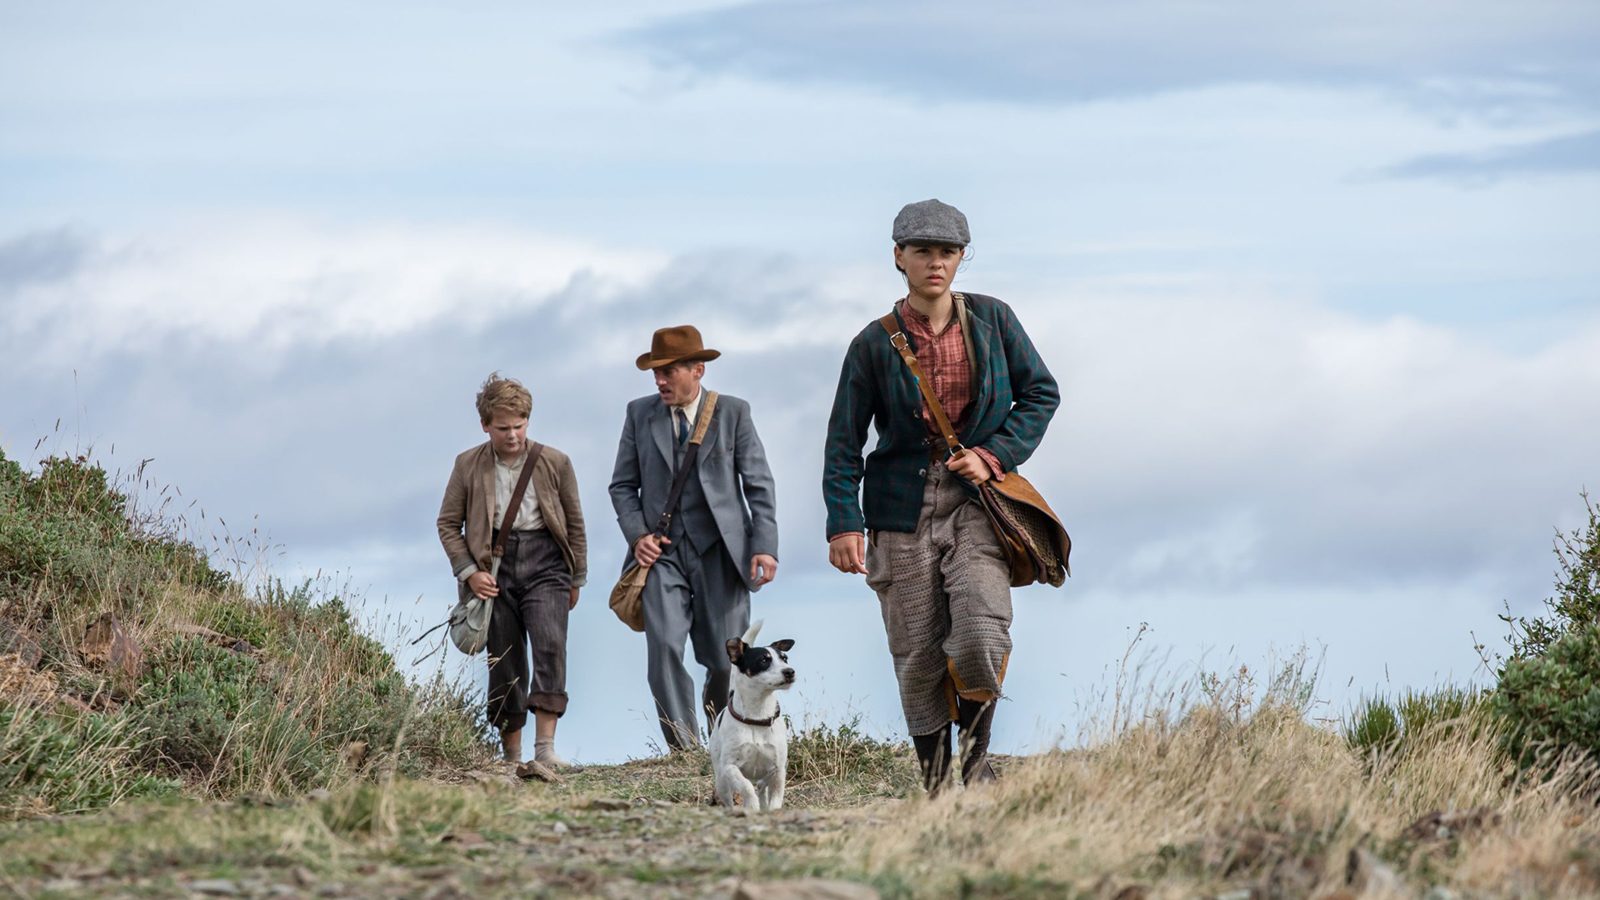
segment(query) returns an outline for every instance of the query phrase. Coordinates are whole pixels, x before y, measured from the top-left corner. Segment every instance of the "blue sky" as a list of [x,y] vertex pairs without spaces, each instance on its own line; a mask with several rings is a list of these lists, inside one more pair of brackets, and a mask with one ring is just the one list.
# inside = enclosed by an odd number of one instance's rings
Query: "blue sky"
[[1137,624],[1174,671],[1261,663],[1306,644],[1323,657],[1329,714],[1361,691],[1476,678],[1472,634],[1496,642],[1501,602],[1527,610],[1549,591],[1551,527],[1576,524],[1580,490],[1600,477],[1600,62],[1600,13],[1591,3],[1151,3],[621,3],[555,12],[521,4],[76,5],[0,4],[0,443],[14,458],[91,447],[115,466],[140,461],[240,534],[259,526],[267,549],[254,569],[293,578],[316,573],[365,594],[367,614],[397,632],[439,617],[451,591],[432,523],[452,455],[479,438],[470,397],[491,368],[523,377],[534,391],[536,436],[574,454],[593,536],[595,581],[572,623],[572,708],[561,737],[576,758],[602,760],[647,752],[643,645],[604,610],[602,593],[623,552],[604,491],[625,402],[650,390],[631,362],[656,326],[694,321],[723,353],[706,383],[750,400],[779,479],[782,571],[755,604],[770,637],[796,637],[797,714],[828,722],[859,712],[878,733],[895,731],[897,705],[875,600],[860,582],[826,570],[819,489],[821,434],[844,344],[902,290],[889,261],[888,225],[903,202],[938,195],[971,217],[974,258],[956,284],[1011,301],[1063,385],[1063,407],[1029,473],[1067,516],[1078,546],[1069,587],[1018,591],[1018,648],[997,740],[1010,751],[1069,737]]

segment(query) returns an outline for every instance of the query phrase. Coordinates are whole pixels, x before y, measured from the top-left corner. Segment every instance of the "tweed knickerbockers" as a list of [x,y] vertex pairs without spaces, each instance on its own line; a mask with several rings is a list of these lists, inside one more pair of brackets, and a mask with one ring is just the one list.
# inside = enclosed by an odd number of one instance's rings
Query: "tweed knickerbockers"
[[489,668],[488,714],[491,721],[501,732],[519,730],[525,725],[529,708],[562,716],[569,700],[565,690],[567,630],[572,574],[557,542],[545,529],[511,532],[496,580],[500,589],[494,601],[487,644]]
[[915,532],[874,531],[867,559],[868,585],[878,593],[909,734],[920,735],[937,732],[955,718],[956,695],[985,702],[999,697],[1011,646],[1009,628],[1012,618],[1009,568],[989,522],[978,503],[942,462],[927,467],[923,501]]

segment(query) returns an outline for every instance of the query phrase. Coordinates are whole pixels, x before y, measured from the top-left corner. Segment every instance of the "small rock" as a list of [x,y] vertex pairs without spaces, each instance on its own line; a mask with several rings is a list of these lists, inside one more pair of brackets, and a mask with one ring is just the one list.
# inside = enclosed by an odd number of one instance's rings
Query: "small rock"
[[475,847],[484,845],[488,842],[482,835],[473,831],[464,830],[447,833],[441,838],[441,842],[458,844],[463,847]]
[[1458,900],[1459,896],[1455,891],[1447,887],[1440,885],[1435,885],[1430,888],[1424,896],[1424,900]]
[[269,896],[280,897],[288,897],[299,896],[301,892],[296,886],[280,883],[273,883],[267,887],[266,891]]
[[631,809],[633,805],[628,800],[602,797],[591,800],[586,807],[591,810],[606,811],[619,811]]
[[317,878],[314,872],[304,866],[296,866],[292,871],[292,875],[297,885],[303,888],[308,887],[317,882]]
[[237,896],[241,894],[239,886],[233,881],[225,879],[203,879],[190,882],[188,886],[189,890],[199,893],[214,896]]
[[1353,847],[1347,859],[1346,870],[1346,884],[1359,893],[1382,894],[1409,894],[1401,877],[1394,869],[1367,850]]
[[321,897],[336,897],[345,894],[345,888],[342,884],[334,883],[320,885],[315,891],[315,895]]
[[1216,895],[1215,900],[1252,900],[1254,895],[1253,890],[1246,888],[1229,891]]
[[1149,894],[1149,889],[1146,885],[1133,884],[1124,887],[1113,896],[1113,900],[1146,900]]
[[1447,841],[1465,834],[1498,826],[1501,822],[1501,815],[1486,805],[1466,810],[1446,811],[1437,810],[1420,817],[1403,831],[1401,838],[1413,842]]
[[325,788],[315,788],[307,792],[306,799],[315,802],[326,802],[332,798],[332,792]]
[[565,835],[570,832],[570,828],[565,822],[558,821],[553,824],[552,829],[553,833],[560,835]]
[[77,894],[83,887],[83,883],[76,878],[64,877],[51,880],[42,885],[42,889],[48,893],[61,893],[71,895]]
[[879,893],[868,886],[842,880],[815,878],[805,878],[793,880],[762,882],[741,882],[733,890],[730,900],[877,900]]

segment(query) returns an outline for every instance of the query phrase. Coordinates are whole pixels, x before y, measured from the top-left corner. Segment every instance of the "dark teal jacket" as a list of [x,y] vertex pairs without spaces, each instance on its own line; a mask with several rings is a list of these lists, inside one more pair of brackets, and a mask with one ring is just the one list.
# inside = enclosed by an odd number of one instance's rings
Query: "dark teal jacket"
[[[926,469],[930,457],[929,432],[921,416],[922,399],[915,380],[876,319],[852,340],[844,361],[830,419],[824,453],[823,493],[827,511],[827,536],[861,530],[915,531],[920,513]],[[1034,453],[1060,401],[1059,388],[1010,306],[993,297],[965,292],[973,351],[974,397],[960,438],[964,446],[990,450],[1005,471],[1013,471]],[[869,422],[879,434],[876,447],[862,460]]]

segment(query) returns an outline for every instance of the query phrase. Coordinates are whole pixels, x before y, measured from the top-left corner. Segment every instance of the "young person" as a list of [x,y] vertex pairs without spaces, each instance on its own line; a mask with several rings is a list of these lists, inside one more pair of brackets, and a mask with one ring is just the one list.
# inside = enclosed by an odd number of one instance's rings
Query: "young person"
[[[845,357],[828,428],[823,481],[830,563],[841,572],[862,574],[879,598],[907,725],[930,793],[937,792],[950,776],[950,723],[959,725],[963,783],[972,784],[996,777],[986,757],[995,710],[1009,658],[1012,612],[1009,569],[988,520],[977,501],[975,486],[1017,468],[1034,453],[1060,401],[1057,385],[1010,306],[990,296],[953,292],[952,285],[971,238],[966,218],[957,208],[933,199],[905,205],[893,224],[894,260],[909,290],[892,308],[896,330],[909,343],[965,450],[952,455],[909,369],[877,318],[852,340]],[[877,447],[862,461],[869,422],[878,434]]]
[[749,624],[750,594],[776,578],[778,543],[774,480],[746,400],[719,394],[704,437],[665,537],[654,533],[707,396],[701,385],[706,363],[721,354],[704,346],[700,332],[691,324],[655,330],[649,351],[637,357],[636,368],[650,373],[656,391],[628,403],[609,492],[618,521],[634,561],[650,570],[641,597],[644,610],[648,680],[665,741],[671,751],[700,745],[694,682],[682,662],[686,637],[706,675],[698,706],[709,720],[728,703],[731,667],[725,642],[744,633]]
[[[457,578],[478,597],[494,600],[487,644],[489,675],[487,698],[489,719],[499,731],[506,760],[522,763],[522,732],[532,708],[536,725],[534,762],[551,769],[567,766],[554,747],[557,722],[566,710],[566,643],[569,611],[577,604],[587,571],[585,530],[575,475],[569,457],[554,447],[531,445],[526,434],[533,400],[522,384],[494,373],[484,382],[475,400],[486,442],[459,454],[449,478],[437,521],[439,536]],[[534,468],[495,569],[491,551],[522,472],[532,456]]]

